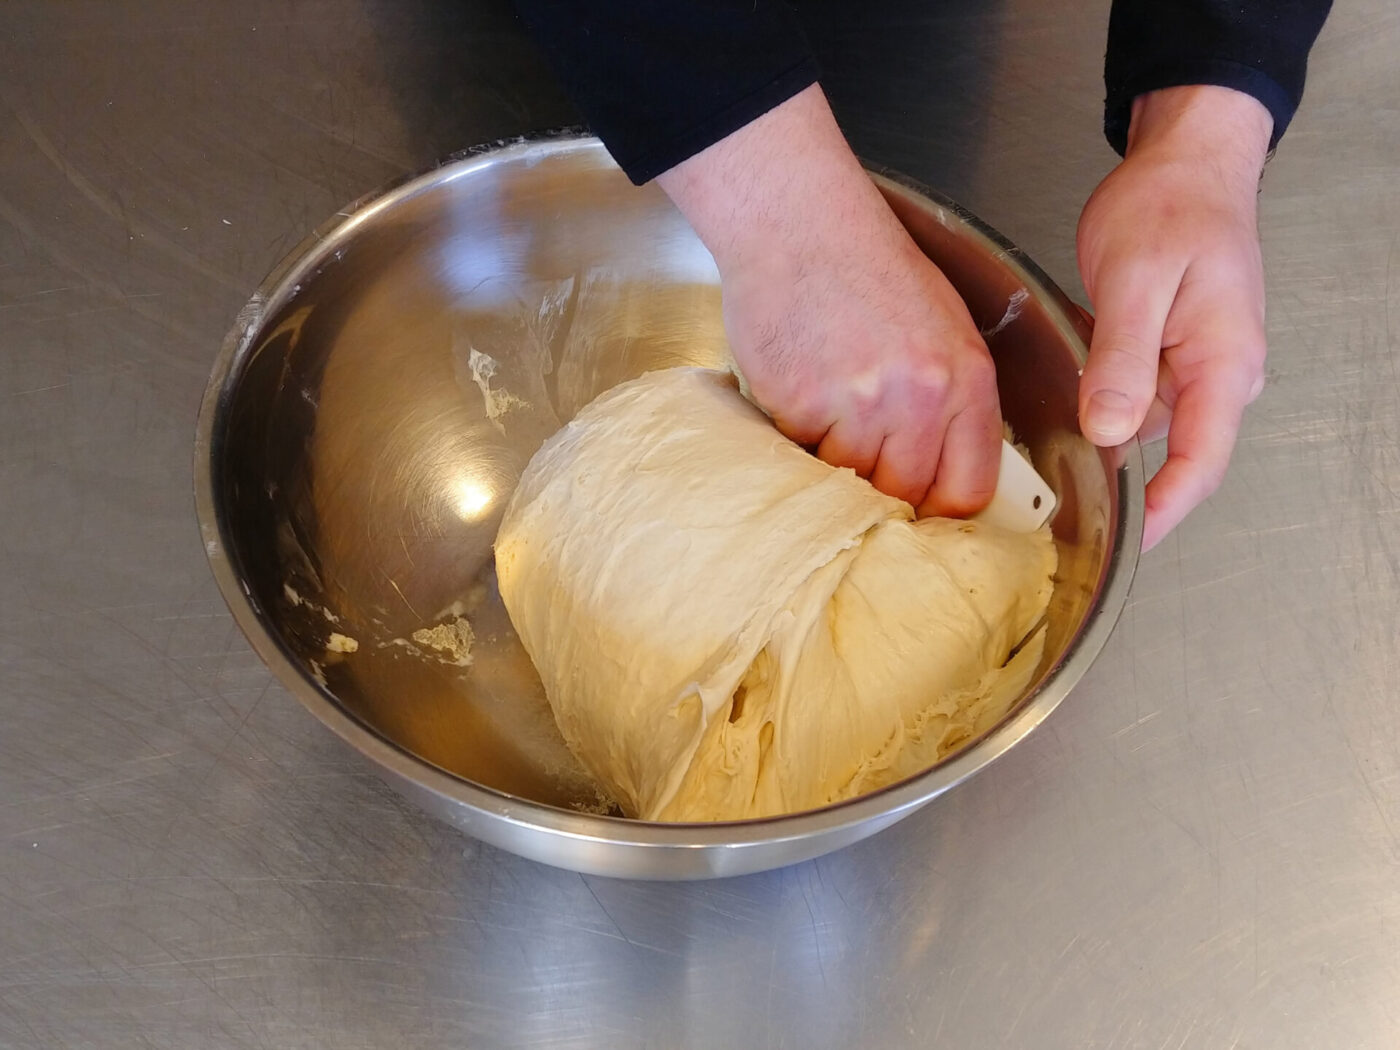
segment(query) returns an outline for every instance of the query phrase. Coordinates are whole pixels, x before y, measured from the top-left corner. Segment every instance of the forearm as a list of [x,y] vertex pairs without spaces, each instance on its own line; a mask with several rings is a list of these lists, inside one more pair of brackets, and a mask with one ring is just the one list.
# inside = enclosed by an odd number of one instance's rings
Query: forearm
[[905,234],[844,139],[820,88],[814,84],[754,121],[662,174],[657,181],[686,216],[716,260],[722,274],[736,268],[778,268],[813,251],[842,251],[841,239],[854,240],[853,233],[883,232],[894,238]]

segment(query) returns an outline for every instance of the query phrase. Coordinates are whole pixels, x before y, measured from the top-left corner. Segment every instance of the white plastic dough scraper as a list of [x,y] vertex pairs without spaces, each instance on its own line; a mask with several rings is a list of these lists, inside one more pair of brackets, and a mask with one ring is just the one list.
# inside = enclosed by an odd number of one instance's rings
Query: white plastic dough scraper
[[988,506],[970,520],[987,522],[1012,531],[1027,533],[1035,531],[1049,518],[1056,505],[1056,496],[1031,464],[1010,442],[1003,440],[998,478],[994,495]]

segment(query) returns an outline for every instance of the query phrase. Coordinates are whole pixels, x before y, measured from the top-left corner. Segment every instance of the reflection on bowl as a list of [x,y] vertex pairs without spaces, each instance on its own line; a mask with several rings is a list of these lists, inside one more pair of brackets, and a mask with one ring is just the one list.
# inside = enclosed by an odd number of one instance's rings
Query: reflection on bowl
[[678,364],[723,365],[727,359],[716,271],[704,248],[658,189],[631,187],[595,139],[567,136],[470,153],[343,212],[310,238],[269,277],[224,343],[201,411],[196,456],[199,514],[215,575],[239,625],[286,686],[390,782],[433,812],[478,837],[532,858],[578,870],[635,877],[687,878],[755,871],[818,855],[884,828],[992,761],[1044,720],[1097,655],[1125,601],[1141,535],[1143,472],[1136,446],[1102,454],[1077,434],[1076,385],[1088,328],[1065,296],[1013,248],[955,205],[894,176],[874,176],[901,220],[965,298],[996,359],[1003,410],[1060,499],[1053,525],[1060,558],[1045,661],[1035,685],[1001,725],[963,752],[909,781],[825,810],[735,825],[654,825],[616,817],[561,741],[532,666],[514,634],[495,587],[492,545],[504,505],[532,452],[597,393],[646,370]]

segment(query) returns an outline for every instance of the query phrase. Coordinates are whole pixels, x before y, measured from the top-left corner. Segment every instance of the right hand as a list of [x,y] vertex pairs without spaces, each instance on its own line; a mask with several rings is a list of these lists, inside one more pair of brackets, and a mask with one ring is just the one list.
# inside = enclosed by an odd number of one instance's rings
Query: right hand
[[661,176],[658,181],[686,215],[716,259],[722,279],[725,323],[735,359],[754,396],[782,432],[836,466],[850,467],[882,491],[911,503],[920,515],[966,516],[984,508],[995,490],[1002,428],[991,356],[961,298],[905,231],[846,144],[819,89],[815,85]]

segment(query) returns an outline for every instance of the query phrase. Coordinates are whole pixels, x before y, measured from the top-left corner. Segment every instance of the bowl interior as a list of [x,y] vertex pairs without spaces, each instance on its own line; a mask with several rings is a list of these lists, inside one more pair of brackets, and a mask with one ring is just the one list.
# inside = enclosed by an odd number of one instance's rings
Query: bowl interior
[[[717,274],[708,253],[658,189],[632,187],[594,141],[566,140],[544,147],[467,157],[359,207],[308,241],[254,304],[221,366],[209,449],[211,496],[227,556],[259,624],[297,671],[368,728],[425,763],[495,791],[566,810],[605,813],[608,806],[562,743],[530,662],[513,632],[496,588],[491,548],[503,508],[534,449],[596,394],[645,370],[679,364],[723,366],[727,359]],[[1075,389],[1087,328],[1067,300],[1018,254],[949,202],[936,200],[892,178],[876,177],[906,227],[962,293],[994,353],[1005,414],[1060,499],[1053,527],[1061,558],[1041,682],[1065,661],[1097,608],[1125,506],[1118,461],[1087,444],[1075,426]],[[469,656],[459,623],[471,626]]]

